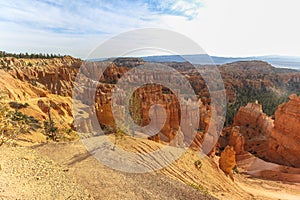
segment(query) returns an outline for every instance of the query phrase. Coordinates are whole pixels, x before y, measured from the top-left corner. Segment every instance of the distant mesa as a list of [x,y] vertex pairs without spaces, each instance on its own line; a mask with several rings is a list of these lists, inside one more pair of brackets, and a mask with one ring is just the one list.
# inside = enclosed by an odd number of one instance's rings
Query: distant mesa
[[144,64],[144,60],[142,58],[138,58],[124,57],[119,57],[121,58],[111,59],[117,66],[121,66],[128,67],[130,68],[135,67],[139,65]]

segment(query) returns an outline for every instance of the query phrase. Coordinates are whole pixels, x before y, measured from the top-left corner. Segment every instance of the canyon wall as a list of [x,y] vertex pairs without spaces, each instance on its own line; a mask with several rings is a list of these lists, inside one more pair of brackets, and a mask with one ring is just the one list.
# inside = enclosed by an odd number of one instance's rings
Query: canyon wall
[[5,90],[9,95],[11,99],[22,100],[29,99],[33,97],[44,97],[48,93],[50,93],[62,96],[71,96],[72,92],[73,84],[75,77],[82,62],[81,60],[67,56],[62,58],[46,59],[27,59],[5,58],[0,58],[0,63],[1,69],[6,73],[2,73],[4,77],[8,83],[11,82],[7,79],[12,79],[13,82],[17,81],[21,81],[25,86],[20,86],[24,92],[21,92],[11,84],[1,84],[2,90]]
[[[55,123],[62,133],[70,133],[70,130],[74,128],[72,124],[73,120],[72,107],[72,100],[71,98],[73,85],[75,77],[81,64],[81,60],[67,56],[62,58],[46,59],[19,59],[7,57],[5,58],[0,58],[0,88],[1,94],[7,97],[6,102],[25,104],[28,106],[18,110],[20,112],[39,121],[40,125],[42,126],[44,120],[48,119],[48,111],[51,107],[51,116]],[[38,130],[33,134],[37,135],[29,139],[33,141],[43,141],[42,130]]]
[[[88,67],[82,67],[83,61],[67,56],[62,58],[46,59],[30,59],[0,58],[0,89],[6,93],[11,101],[18,101],[27,102],[34,108],[23,111],[30,113],[40,119],[47,119],[46,112],[49,106],[53,107],[54,114],[58,121],[67,121],[70,125],[72,114],[71,96],[73,88],[81,90],[74,81],[79,70],[89,78],[85,80],[90,88],[96,88],[84,94],[82,105],[79,112],[86,113],[85,118],[92,114],[87,105],[95,107],[97,118],[101,125],[114,127],[115,121],[114,114],[119,115],[121,119],[124,112],[124,98],[129,98],[126,90],[114,98],[114,106],[118,112],[113,113],[112,106],[112,92],[121,78],[134,67],[145,63],[141,60],[135,59],[119,60],[115,62],[108,62],[84,63]],[[166,115],[166,121],[159,134],[148,136],[153,140],[163,142],[172,142],[179,146],[185,143],[192,143],[192,148],[200,149],[205,137],[210,138],[213,143],[214,138],[208,130],[209,124],[215,123],[211,118],[212,112],[209,105],[211,101],[208,90],[201,75],[209,73],[209,66],[201,68],[201,74],[192,67],[185,64],[175,63],[164,63],[174,68],[189,81],[199,98],[192,98],[178,99],[178,90],[170,91],[158,84],[146,85],[135,91],[134,95],[137,99],[135,114],[142,120],[135,121],[141,126],[147,126],[151,121],[151,115],[155,115],[159,125],[160,117]],[[275,114],[275,127],[271,118],[264,114],[260,105],[253,103],[241,108],[234,120],[234,126],[240,127],[240,130],[229,130],[233,134],[229,139],[236,152],[249,151],[267,160],[273,160],[293,166],[298,166],[297,160],[290,159],[289,155],[297,154],[298,138],[297,134],[299,118],[297,113],[298,97],[292,96],[290,102],[280,107]],[[240,62],[219,66],[226,89],[229,102],[235,101],[237,94],[236,89],[243,89],[250,86],[256,89],[266,88],[280,94],[284,88],[292,87],[290,91],[297,89],[300,79],[300,73],[284,69],[277,69],[264,62],[254,61],[250,62]],[[147,82],[158,79],[171,82],[177,78],[175,73],[163,72],[155,77],[150,73],[138,74],[138,77],[131,77],[130,82],[134,83],[140,80]],[[92,128],[92,122],[86,122],[83,126],[88,133]],[[157,108],[152,105],[160,105],[165,112]],[[211,132],[218,132],[220,128],[217,128]],[[198,127],[198,130],[192,130],[191,127]],[[180,82],[175,82],[175,86],[179,86]],[[96,76],[103,73],[102,77]],[[92,102],[84,102],[88,99]],[[217,112],[223,112],[217,108]],[[242,147],[245,142],[244,149]]]
[[[129,106],[131,116],[140,127],[137,131],[143,132],[147,134],[151,130],[146,130],[147,125],[151,124],[153,130],[154,129],[160,130],[157,134],[153,135],[149,134],[149,138],[158,142],[166,142],[176,146],[181,146],[192,143],[193,148],[198,149],[201,147],[201,139],[203,140],[204,133],[208,128],[210,115],[209,106],[202,103],[200,99],[180,99],[180,95],[177,90],[176,94],[158,84],[148,84],[140,87],[132,93],[132,97],[128,96],[128,91],[117,90],[117,94],[113,97],[113,92],[117,86],[105,83],[98,84],[95,100],[96,113],[100,124],[106,126],[115,127],[116,119],[125,119],[125,108],[126,104],[130,99],[135,101]],[[160,77],[163,79],[169,79],[172,74],[170,73]],[[143,77],[147,80],[152,78],[142,75],[138,77]],[[161,106],[160,110],[157,106]],[[194,139],[196,135],[198,135],[195,140]]]
[[269,146],[270,152],[272,152],[269,156],[269,160],[276,160],[277,163],[291,166],[296,167],[300,167],[300,159],[299,161],[300,150],[300,97],[295,95],[291,95],[288,103],[281,104],[275,113],[274,127],[271,133],[270,137]]
[[275,118],[274,122],[270,117],[263,113],[261,105],[257,103],[250,103],[246,106],[240,108],[234,120],[234,125],[240,127],[240,132],[245,139],[244,149],[265,160],[288,166],[300,167],[300,162],[298,158],[300,154],[300,138],[299,134],[300,126],[300,98],[296,95],[291,95],[289,98],[289,102],[280,105],[275,113]]

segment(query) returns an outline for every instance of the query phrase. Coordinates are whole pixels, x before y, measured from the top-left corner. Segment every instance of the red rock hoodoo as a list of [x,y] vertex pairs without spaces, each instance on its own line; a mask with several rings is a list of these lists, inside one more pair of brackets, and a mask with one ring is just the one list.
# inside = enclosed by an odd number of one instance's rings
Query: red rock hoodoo
[[235,117],[234,125],[240,127],[240,132],[245,138],[245,144],[244,146],[245,150],[250,152],[265,160],[288,166],[300,167],[300,161],[298,158],[300,154],[300,138],[299,134],[300,126],[300,98],[296,95],[291,95],[289,98],[289,102],[280,105],[275,113],[275,118],[274,122],[270,117],[263,113],[261,105],[254,103],[250,103],[245,107],[241,107]]

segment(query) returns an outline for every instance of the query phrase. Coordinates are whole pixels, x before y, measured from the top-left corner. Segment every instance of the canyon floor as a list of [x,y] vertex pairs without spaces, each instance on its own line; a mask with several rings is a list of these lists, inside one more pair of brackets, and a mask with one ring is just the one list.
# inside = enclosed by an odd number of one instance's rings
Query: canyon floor
[[[244,173],[242,168],[239,174],[234,175],[235,180],[234,182],[221,171],[217,165],[217,158],[211,159],[206,157],[200,158],[197,152],[189,150],[172,164],[162,169],[151,173],[137,174],[121,172],[107,167],[98,161],[88,152],[80,140],[71,142],[65,143],[46,143],[33,146],[21,147],[9,147],[5,146],[1,147],[0,162],[1,166],[0,175],[0,199],[216,199],[299,199],[300,193],[300,184],[290,182],[262,179],[253,177]],[[148,151],[157,149],[160,144],[147,140],[126,137],[117,143],[125,149],[133,148],[137,151],[143,150]],[[202,163],[201,169],[197,169],[194,164],[196,159],[200,159]]]

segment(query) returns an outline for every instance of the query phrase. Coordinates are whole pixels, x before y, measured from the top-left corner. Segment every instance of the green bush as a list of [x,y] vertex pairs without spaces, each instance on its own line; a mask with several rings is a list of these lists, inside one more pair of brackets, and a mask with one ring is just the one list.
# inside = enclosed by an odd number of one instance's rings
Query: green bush
[[10,102],[9,104],[11,108],[18,109],[26,108],[30,105],[28,103],[24,103],[24,104],[16,102]]
[[3,92],[0,92],[0,146],[4,144],[15,144],[16,139],[19,134],[22,134],[29,133],[30,126],[29,125],[27,116],[19,112],[10,110],[10,109],[6,100],[7,99],[6,95],[3,94]]
[[55,126],[55,122],[52,119],[50,109],[49,107],[48,114],[48,120],[44,121],[44,127],[45,135],[48,137],[46,138],[54,141],[57,141],[59,137],[58,138],[59,130],[58,132],[58,127]]
[[194,164],[197,169],[201,169],[202,167],[202,162],[199,160],[198,160],[194,162]]

